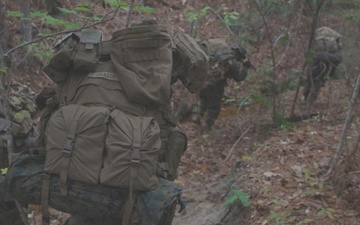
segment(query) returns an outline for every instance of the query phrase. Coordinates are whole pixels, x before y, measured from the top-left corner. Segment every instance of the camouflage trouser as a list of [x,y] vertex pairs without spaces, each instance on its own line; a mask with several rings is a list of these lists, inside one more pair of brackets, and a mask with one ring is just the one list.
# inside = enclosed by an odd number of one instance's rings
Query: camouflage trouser
[[18,210],[14,201],[5,201],[5,189],[4,184],[5,178],[4,176],[0,176],[0,225],[24,225],[24,224],[21,219],[20,214]]
[[315,75],[314,76],[312,72],[310,72],[310,75],[308,75],[304,90],[303,95],[304,93],[304,98],[306,101],[313,102],[317,99],[320,89],[325,85],[325,81],[326,81],[325,75],[321,74]]
[[21,217],[14,201],[5,201],[5,189],[4,184],[5,178],[2,174],[2,176],[0,176],[0,225],[23,225],[23,223]]
[[119,219],[100,219],[89,218],[82,216],[72,215],[65,224],[66,225],[119,225],[121,224],[121,220]]
[[221,80],[212,85],[209,85],[200,91],[199,99],[200,99],[198,106],[198,112],[202,117],[207,110],[206,126],[210,127],[214,124],[220,113],[221,109],[222,100],[224,93],[226,82],[226,81]]
[[[121,225],[121,223],[120,219],[108,219],[110,218],[103,219],[99,219],[89,218],[82,216],[80,216],[72,215],[65,224],[66,225]],[[160,224],[153,224],[156,225],[171,225],[175,214],[176,208],[176,202],[174,202],[163,216],[160,222]],[[139,221],[139,219],[132,219],[132,223],[131,221],[129,225],[139,225],[144,224]],[[138,214],[134,217],[139,218]],[[133,214],[132,218],[133,218],[134,214]]]

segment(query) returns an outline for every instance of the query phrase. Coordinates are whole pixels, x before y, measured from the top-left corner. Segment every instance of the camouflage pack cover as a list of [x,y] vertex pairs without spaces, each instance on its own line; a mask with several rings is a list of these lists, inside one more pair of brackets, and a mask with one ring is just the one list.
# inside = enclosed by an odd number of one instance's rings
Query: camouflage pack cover
[[[10,106],[10,111],[9,111],[12,121],[11,128],[11,132],[13,136],[18,136],[25,135],[29,132],[32,127],[32,118],[36,111],[35,97],[33,92],[26,86],[20,85],[14,85],[10,88],[10,92],[8,96],[8,102]],[[0,114],[1,118],[5,118],[5,113],[4,108],[3,101],[0,101]]]
[[321,27],[316,30],[315,35],[315,46],[316,50],[322,51],[326,51],[330,52],[335,53],[340,51],[342,46],[341,39],[342,35],[340,34],[336,31],[328,27]]
[[209,68],[208,77],[206,80],[206,85],[210,85],[215,83],[216,82],[225,78],[224,75],[228,67],[228,61],[233,58],[233,54],[231,48],[229,48],[227,43],[226,43],[224,39],[219,38],[216,38],[212,39],[208,39],[201,42],[200,41],[200,45],[204,50],[204,52],[208,55],[209,59]]
[[26,138],[28,133],[31,131],[33,123],[33,117],[36,111],[36,107],[34,93],[26,86],[18,84],[15,84],[10,87],[10,91],[8,97],[8,103],[10,107],[8,112],[11,118],[11,121],[5,121],[5,108],[1,99],[0,104],[0,168],[7,167],[8,162],[7,147],[7,141],[6,130],[9,128],[14,139],[15,148],[21,146]]
[[[121,218],[120,213],[123,206],[126,200],[128,192],[109,186],[91,185],[71,180],[68,181],[68,195],[64,196],[60,194],[59,176],[52,176],[50,184],[50,188],[49,203],[50,207],[72,214],[84,216],[91,218],[99,218],[103,217],[112,218]],[[6,190],[9,195],[23,204],[40,204],[41,200],[42,184],[42,178],[44,170],[44,156],[40,155],[33,155],[22,153],[14,161],[14,162],[8,170],[6,176]],[[132,213],[132,220],[136,220],[136,225],[148,225],[161,224],[169,209],[173,204],[181,202],[181,188],[173,182],[167,181],[163,179],[159,179],[159,184],[155,190],[147,192],[139,192],[135,202],[134,209]]]

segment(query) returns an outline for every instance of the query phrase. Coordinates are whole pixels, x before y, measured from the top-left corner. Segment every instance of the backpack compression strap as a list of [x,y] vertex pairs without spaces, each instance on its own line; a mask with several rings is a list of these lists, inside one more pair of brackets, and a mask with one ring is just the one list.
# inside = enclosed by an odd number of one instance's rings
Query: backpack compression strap
[[[66,197],[67,193],[67,187],[66,180],[67,182],[68,169],[75,139],[76,128],[78,124],[79,119],[81,115],[79,111],[80,106],[76,108],[76,111],[68,133],[66,141],[64,145],[63,154],[61,165],[60,176],[60,194]],[[43,179],[41,196],[42,218],[42,225],[49,225],[50,223],[49,203],[50,187],[50,183],[51,175],[46,173],[43,174]]]
[[131,159],[130,176],[130,183],[129,194],[128,198],[121,211],[122,211],[121,216],[122,214],[122,225],[129,225],[131,220],[131,216],[133,208],[137,195],[136,193],[133,193],[133,180],[135,180],[137,176],[137,175],[134,171],[133,167],[135,166],[139,166],[140,165],[140,161],[141,139],[141,121],[140,123],[134,124],[133,125],[134,130],[133,137],[133,142],[131,155]]
[[67,138],[64,144],[63,152],[60,171],[60,193],[63,197],[67,195],[67,183],[66,185],[68,174],[68,170],[73,149],[74,146],[76,129],[79,121],[80,116],[83,114],[79,113],[80,104],[76,109],[76,111],[72,122],[69,129],[67,136]]

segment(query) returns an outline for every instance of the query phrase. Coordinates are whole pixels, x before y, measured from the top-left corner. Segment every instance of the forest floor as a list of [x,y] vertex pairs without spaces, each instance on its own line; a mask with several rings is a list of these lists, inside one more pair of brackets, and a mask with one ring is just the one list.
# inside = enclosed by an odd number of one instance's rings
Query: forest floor
[[[295,109],[295,115],[318,114],[308,119],[290,123],[283,122],[275,126],[272,120],[273,108],[254,104],[241,108],[231,103],[224,103],[222,111],[211,132],[203,133],[201,127],[186,119],[178,125],[188,134],[188,148],[181,161],[177,182],[183,187],[183,198],[187,205],[186,210],[175,215],[173,225],[297,225],[305,224],[312,225],[353,225],[360,224],[360,181],[359,176],[360,166],[357,161],[357,155],[351,153],[358,133],[356,125],[352,127],[346,138],[347,153],[340,156],[341,164],[335,168],[335,173],[328,180],[324,178],[337,148],[347,115],[353,79],[338,79],[328,81],[322,89],[318,99],[310,108],[299,97]],[[185,22],[180,16],[183,5],[175,0],[153,1],[151,6],[157,8],[159,17],[172,14],[175,27],[185,29]],[[30,73],[14,75],[14,79],[33,87],[37,91],[50,82],[39,70]],[[266,40],[255,44],[249,53],[249,57],[256,67],[260,67],[263,61],[271,55]],[[295,45],[286,53],[287,57],[279,69],[281,73],[292,67],[300,68],[304,60],[302,55],[297,53],[304,50]],[[226,91],[226,97],[230,99],[238,99],[246,95],[254,80],[248,79],[240,84],[240,91],[237,91],[239,85],[231,82]],[[208,24],[198,30],[201,35],[211,37],[227,37],[226,29],[212,26]],[[295,95],[295,90],[282,93],[280,108],[285,114],[289,114]],[[54,210],[52,225],[62,224],[68,215]],[[272,18],[267,23],[275,34],[285,22]],[[334,24],[340,28],[344,23],[342,19],[331,17],[323,21],[323,25]],[[228,7],[238,8],[242,1],[220,1],[216,4],[226,3]],[[299,33],[306,33],[310,25],[305,22],[299,25]],[[239,201],[231,201],[232,196],[243,200],[248,198],[251,206],[247,207]],[[212,19],[209,23],[216,23],[216,19]],[[201,7],[200,0],[196,6]],[[349,30],[356,29],[350,26]],[[224,204],[229,201],[233,204]]]

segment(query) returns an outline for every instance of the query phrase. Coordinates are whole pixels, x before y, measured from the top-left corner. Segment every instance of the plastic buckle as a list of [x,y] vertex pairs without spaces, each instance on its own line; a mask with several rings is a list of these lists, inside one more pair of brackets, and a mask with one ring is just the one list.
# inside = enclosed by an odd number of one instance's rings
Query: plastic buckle
[[73,151],[74,140],[72,139],[68,139],[70,138],[66,139],[66,141],[63,149],[63,153],[66,155],[71,155],[72,149]]

